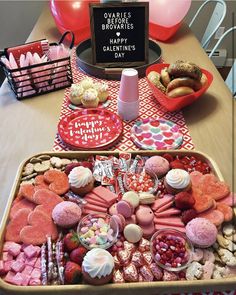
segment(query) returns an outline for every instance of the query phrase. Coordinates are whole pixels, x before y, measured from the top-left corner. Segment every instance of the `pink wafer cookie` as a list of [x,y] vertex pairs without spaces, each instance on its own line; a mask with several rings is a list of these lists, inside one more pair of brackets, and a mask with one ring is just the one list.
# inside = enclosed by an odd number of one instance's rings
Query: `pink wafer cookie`
[[94,200],[89,198],[84,198],[87,202],[87,204],[92,205],[98,206],[101,207],[101,206],[105,208],[107,208],[110,206],[107,204],[103,203],[99,201]]
[[182,219],[178,217],[160,218],[155,217],[154,219],[154,223],[157,224],[170,226],[174,226],[185,227],[184,223],[180,220]]
[[94,193],[104,200],[104,201],[109,203],[111,205],[116,201],[118,196],[112,192],[108,189],[104,188],[106,187],[99,186],[97,187],[96,187],[91,191]]
[[98,212],[102,212],[106,213],[107,212],[107,208],[106,208],[99,206],[90,204],[86,204],[84,207],[84,209],[94,210],[94,211]]
[[151,207],[153,211],[155,211],[159,209],[163,206],[170,203],[173,203],[174,197],[175,196],[170,195],[166,195],[162,198],[160,198],[156,199],[154,203]]
[[165,211],[157,213],[156,212],[154,213],[156,217],[168,217],[172,215],[176,215],[181,213],[181,210],[176,209],[172,208],[170,209],[169,209]]
[[89,193],[87,194],[86,194],[84,198],[85,200],[89,199],[102,203],[100,204],[109,205],[109,202],[106,201],[99,196],[93,193]]

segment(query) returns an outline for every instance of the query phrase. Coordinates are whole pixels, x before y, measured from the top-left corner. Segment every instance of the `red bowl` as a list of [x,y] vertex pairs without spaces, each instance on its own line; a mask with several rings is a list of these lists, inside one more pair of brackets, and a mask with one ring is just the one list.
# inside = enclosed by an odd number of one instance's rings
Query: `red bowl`
[[[147,79],[149,86],[151,89],[153,94],[157,101],[169,111],[176,111],[181,109],[186,106],[191,104],[195,101],[203,94],[204,94],[211,84],[213,80],[213,75],[205,69],[201,69],[202,71],[206,76],[208,81],[206,85],[199,90],[191,94],[174,98],[171,98],[166,95],[162,92],[154,85]],[[146,70],[146,78],[151,71],[155,71],[159,73],[160,74],[162,69],[169,66],[169,64],[156,64],[149,66]]]
[[154,39],[156,40],[165,41],[169,40],[171,37],[175,35],[175,34],[178,30],[182,23],[183,22],[180,22],[177,24],[171,27],[165,27],[149,22],[149,36]]

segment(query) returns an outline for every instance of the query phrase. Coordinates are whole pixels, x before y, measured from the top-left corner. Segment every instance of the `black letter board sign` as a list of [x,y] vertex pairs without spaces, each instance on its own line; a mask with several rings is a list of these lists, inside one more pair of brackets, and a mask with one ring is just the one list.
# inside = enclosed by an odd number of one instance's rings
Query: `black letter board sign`
[[99,65],[109,67],[119,67],[136,66],[146,64],[148,61],[148,44],[149,2],[143,2],[117,3],[112,3],[104,4],[90,3],[90,16],[92,41],[93,63]]

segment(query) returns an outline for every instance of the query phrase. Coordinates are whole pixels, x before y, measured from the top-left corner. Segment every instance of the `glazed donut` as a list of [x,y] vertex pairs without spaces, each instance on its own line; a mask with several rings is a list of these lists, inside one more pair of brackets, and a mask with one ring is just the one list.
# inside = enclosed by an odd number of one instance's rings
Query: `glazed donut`
[[172,64],[168,67],[168,71],[171,76],[176,77],[190,77],[199,81],[200,81],[202,74],[201,70],[198,66],[193,63],[186,62],[182,62],[178,61],[178,62]]
[[176,88],[183,86],[186,86],[191,88],[195,91],[198,91],[202,86],[201,82],[200,82],[197,80],[192,79],[187,77],[183,77],[174,79],[168,84],[167,89],[167,93],[171,91]]
[[167,86],[171,81],[168,71],[167,67],[165,67],[165,68],[161,70],[161,81],[164,86],[167,87]]
[[179,87],[174,89],[168,93],[167,94],[169,97],[174,98],[187,95],[195,92],[194,91],[192,88],[184,86],[181,87]]
[[203,72],[202,75],[200,82],[203,88],[204,87],[207,85],[208,81],[208,80],[205,74]]
[[151,71],[148,75],[147,77],[149,81],[157,87],[161,92],[166,93],[166,89],[162,83],[161,84],[160,78],[160,74],[154,71]]

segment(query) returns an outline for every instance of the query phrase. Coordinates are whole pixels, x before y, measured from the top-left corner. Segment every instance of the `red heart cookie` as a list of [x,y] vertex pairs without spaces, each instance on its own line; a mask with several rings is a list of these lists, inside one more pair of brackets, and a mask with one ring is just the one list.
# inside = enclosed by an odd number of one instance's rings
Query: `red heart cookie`
[[53,222],[51,218],[44,213],[40,211],[32,211],[28,217],[28,221],[29,225],[24,226],[20,232],[20,237],[22,242],[26,244],[39,245],[40,245],[46,242],[47,238],[47,236],[51,236],[54,241],[58,236],[58,233],[56,225]]
[[38,175],[37,177],[36,175],[35,182],[35,190],[41,189],[44,188],[48,188],[49,186],[49,185],[46,181],[45,183],[44,175]]
[[35,203],[32,202],[27,200],[27,199],[24,198],[19,201],[15,203],[14,204],[11,208],[10,213],[10,219],[12,219],[16,214],[19,210],[26,208],[31,210],[32,212],[35,207]]
[[209,195],[201,193],[203,192],[197,188],[193,187],[192,188],[192,195],[195,200],[195,203],[193,207],[197,212],[198,213],[204,212],[205,211],[214,206],[214,202],[213,198]]
[[38,189],[34,194],[33,199],[36,204],[38,204],[38,205],[35,209],[35,211],[41,211],[51,217],[51,215],[52,211],[57,204],[63,201],[63,199],[59,196],[53,192],[48,189]]
[[202,176],[202,177],[199,184],[199,189],[205,194],[206,194],[210,195],[213,199],[218,200],[223,198],[229,194],[230,192],[228,185],[224,182],[219,181],[215,175],[211,174],[206,174]]
[[69,183],[68,176],[63,172],[59,171],[55,169],[51,169],[53,170],[49,170],[44,173],[44,179],[48,184],[49,182],[49,189],[55,193],[59,195],[62,195],[66,193],[69,189]]
[[30,201],[34,202],[33,201],[33,197],[35,190],[34,186],[31,184],[22,184],[20,187],[19,194],[24,197]]
[[24,228],[28,223],[28,217],[32,210],[27,208],[24,208],[17,211],[17,212],[11,220],[7,225],[6,227],[6,231],[5,240],[8,241],[12,241],[18,243],[22,242],[21,241],[20,233],[23,227]]

